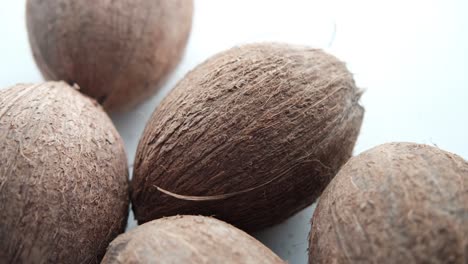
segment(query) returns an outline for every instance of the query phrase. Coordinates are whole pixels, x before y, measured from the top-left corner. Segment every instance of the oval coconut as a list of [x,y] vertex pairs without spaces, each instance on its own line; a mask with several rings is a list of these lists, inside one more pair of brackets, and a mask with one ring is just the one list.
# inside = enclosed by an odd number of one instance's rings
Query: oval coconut
[[309,263],[468,263],[468,162],[456,155],[430,146],[411,143],[392,143],[379,146],[351,159],[342,169],[326,189],[320,199],[313,217],[309,251]]
[[193,0],[135,0],[101,1],[51,0],[27,0],[27,24],[30,42],[35,60],[45,78],[51,80],[64,80],[70,83],[77,83],[84,93],[96,99],[108,110],[124,110],[147,98],[159,88],[181,59],[191,29],[193,6]]
[[128,175],[125,152],[122,141],[111,121],[99,105],[81,94],[64,83],[49,82],[37,85],[23,84],[0,91],[0,263],[99,263],[109,242],[125,229],[128,210]]
[[150,263],[202,263],[207,264],[214,263],[244,263],[261,264],[284,263],[279,257],[261,243],[242,231],[226,223],[210,217],[196,216],[174,216],[157,220],[141,225],[130,231],[117,237],[110,245],[103,260],[102,264],[137,263],[141,264]]
[[216,55],[190,72],[163,101],[153,114],[140,141],[135,162],[132,198],[136,218],[141,223],[165,216],[180,214],[193,214],[212,215],[243,229],[251,231],[278,223],[313,202],[350,156],[361,125],[364,110],[358,103],[360,91],[355,85],[352,75],[342,62],[320,50],[279,44],[268,43],[240,46]]

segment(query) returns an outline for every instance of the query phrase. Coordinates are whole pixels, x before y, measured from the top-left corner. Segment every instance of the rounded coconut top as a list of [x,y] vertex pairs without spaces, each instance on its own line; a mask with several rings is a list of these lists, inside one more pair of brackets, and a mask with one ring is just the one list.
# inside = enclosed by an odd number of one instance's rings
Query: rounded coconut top
[[468,162],[456,155],[430,146],[412,143],[391,143],[378,146],[351,159],[340,171],[323,193],[314,214],[310,238],[309,263],[463,263],[467,263],[468,232]]
[[193,214],[212,215],[245,230],[253,231],[280,222],[301,209],[311,204],[350,156],[361,125],[364,109],[357,103],[361,94],[354,81],[352,75],[341,61],[321,50],[275,43],[263,43],[236,47],[214,56],[187,74],[154,112],[140,141],[135,161],[135,169],[132,184],[132,200],[136,217],[140,223],[165,216],[181,214]]
[[27,0],[27,25],[30,42],[34,57],[44,77],[50,80],[64,80],[70,83],[77,83],[84,93],[94,98],[108,110],[114,111],[125,110],[146,99],[160,87],[181,59],[191,30],[193,7],[193,0],[129,0],[107,1],[45,0]]
[[122,141],[111,121],[99,105],[62,82],[49,82],[35,85],[22,84],[0,91],[0,262],[11,263],[99,263],[100,258],[104,255],[107,244],[125,229],[128,210],[128,175],[126,157]]
[[210,217],[196,216],[175,216],[157,220],[143,224],[128,232],[117,237],[110,245],[102,263],[142,263],[190,263],[227,263],[253,263],[258,264],[284,263],[282,260],[261,243],[242,231],[228,224]]

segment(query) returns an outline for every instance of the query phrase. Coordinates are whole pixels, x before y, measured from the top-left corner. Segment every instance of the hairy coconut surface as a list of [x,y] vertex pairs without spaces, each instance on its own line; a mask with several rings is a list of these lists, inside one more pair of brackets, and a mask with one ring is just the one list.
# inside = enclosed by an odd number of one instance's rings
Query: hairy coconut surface
[[237,47],[214,56],[189,73],[163,101],[155,111],[145,130],[138,147],[132,184],[132,200],[136,217],[140,224],[164,216],[180,214],[194,214],[211,215],[247,230],[251,231],[277,223],[313,202],[332,178],[340,167],[350,156],[361,125],[364,110],[358,103],[360,91],[355,85],[352,75],[342,62],[320,50],[272,43],[264,43]]
[[193,0],[124,0],[116,1],[102,0],[98,1],[86,0],[27,0],[27,24],[33,55],[44,77],[51,80],[64,80],[70,83],[77,83],[84,93],[95,98],[108,110],[124,110],[145,99],[160,87],[168,75],[181,59],[191,29],[193,5]]
[[198,216],[174,216],[153,221],[137,227],[129,232],[119,236],[111,243],[103,260],[102,264],[121,263],[192,263],[196,264],[237,263],[264,263],[284,263],[281,259],[261,243],[242,231],[226,223],[210,217]]
[[392,143],[379,146],[351,159],[342,169],[326,189],[321,197],[314,215],[310,238],[309,263],[468,263],[468,162],[456,155],[430,146],[411,143]]
[[128,175],[125,152],[121,139],[110,120],[99,105],[64,83],[50,82],[36,85],[22,84],[0,91],[0,263],[99,263],[109,242],[125,229],[128,210]]

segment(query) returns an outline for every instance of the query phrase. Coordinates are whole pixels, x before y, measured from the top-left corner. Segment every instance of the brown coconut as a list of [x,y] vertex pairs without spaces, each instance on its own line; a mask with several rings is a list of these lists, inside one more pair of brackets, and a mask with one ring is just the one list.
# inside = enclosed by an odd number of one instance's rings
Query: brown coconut
[[64,80],[70,83],[77,83],[84,93],[96,99],[108,110],[124,110],[147,98],[157,90],[181,59],[191,29],[193,5],[193,0],[125,0],[115,1],[105,0],[99,1],[79,0],[27,0],[27,24],[33,55],[44,77],[50,80]]
[[313,217],[312,231],[310,236],[309,263],[468,263],[468,162],[456,155],[430,146],[411,143],[392,143],[379,146],[351,159],[342,169],[326,189],[321,197]]
[[286,263],[261,243],[242,231],[226,223],[210,217],[198,216],[174,216],[149,222],[119,236],[111,243],[101,264],[120,264],[133,263],[137,264],[154,263],[174,263],[213,264],[222,263],[229,264],[246,263],[259,264]]
[[0,91],[0,263],[99,263],[109,242],[125,229],[128,210],[128,186],[126,157],[121,139],[110,120],[101,108],[95,103],[64,83],[50,82],[36,85],[22,84]]
[[334,57],[320,50],[282,44],[266,43],[240,46],[221,53],[208,60],[189,73],[163,101],[155,111],[145,130],[138,147],[132,184],[132,200],[136,217],[140,224],[164,216],[180,214],[193,214],[212,215],[243,229],[251,231],[278,223],[313,202],[342,165],[350,156],[358,134],[363,116],[363,109],[358,103],[360,92],[345,65]]

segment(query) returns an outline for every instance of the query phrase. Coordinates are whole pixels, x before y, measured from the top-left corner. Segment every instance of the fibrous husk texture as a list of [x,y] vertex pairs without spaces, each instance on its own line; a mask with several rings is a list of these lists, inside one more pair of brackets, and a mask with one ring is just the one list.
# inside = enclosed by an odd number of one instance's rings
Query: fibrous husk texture
[[[357,103],[361,93],[356,87],[351,74],[342,62],[320,50],[272,43],[240,46],[216,55],[190,72],[163,101],[153,114],[140,141],[135,163],[132,198],[136,217],[141,224],[160,217],[181,214],[213,215],[238,227],[251,231],[277,223],[313,202],[340,167],[350,157],[363,117],[363,108]],[[183,199],[161,192],[157,187],[172,193],[199,197]],[[204,201],[191,201],[201,197]]]
[[64,80],[70,83],[77,83],[85,94],[95,98],[108,110],[124,110],[145,99],[160,87],[168,75],[181,59],[191,29],[193,5],[193,0],[122,0],[118,1],[66,0],[27,0],[27,24],[33,55],[44,77],[51,80]]
[[174,216],[149,222],[119,236],[111,243],[103,260],[102,264],[149,263],[191,263],[198,264],[237,263],[267,264],[276,263],[284,263],[282,260],[261,243],[242,231],[226,223],[210,217],[198,216]]
[[109,242],[125,229],[128,210],[128,172],[123,144],[111,121],[98,104],[82,95],[64,83],[49,82],[37,85],[22,84],[0,91],[0,263],[99,263]]
[[379,146],[351,159],[342,169],[326,189],[321,197],[313,217],[309,253],[309,263],[468,263],[468,162],[456,155],[430,146],[411,143],[392,143]]

